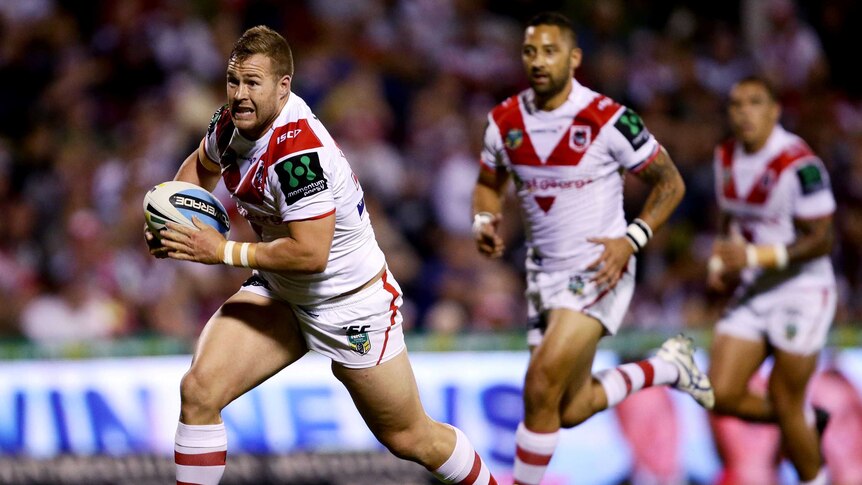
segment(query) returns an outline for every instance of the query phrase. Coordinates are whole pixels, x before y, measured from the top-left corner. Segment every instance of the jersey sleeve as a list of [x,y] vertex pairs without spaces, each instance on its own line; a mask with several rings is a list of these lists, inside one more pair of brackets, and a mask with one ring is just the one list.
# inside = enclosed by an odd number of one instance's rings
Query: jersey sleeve
[[205,153],[209,159],[217,164],[220,163],[221,150],[219,148],[219,138],[225,136],[225,131],[228,125],[232,126],[232,122],[230,118],[230,112],[226,103],[218,109],[211,118],[204,141],[204,149]]
[[801,219],[816,218],[832,214],[836,208],[836,203],[831,190],[829,175],[822,162],[816,158],[809,158],[796,166],[793,175],[793,180],[795,195],[793,199],[793,216]]
[[483,147],[481,152],[480,161],[481,169],[494,171],[505,166],[504,161],[507,157],[503,141],[498,127],[492,116],[489,114],[485,130]]
[[333,182],[334,174],[330,169],[333,165],[326,160],[326,150],[314,150],[291,155],[276,163],[270,173],[270,184],[276,194],[275,198],[279,205],[283,222],[290,222],[316,219],[325,217],[334,212],[335,208],[335,203],[333,191]]
[[648,131],[639,115],[631,109],[623,107],[616,116],[603,131],[607,131],[608,148],[611,155],[623,168],[633,172],[637,172],[643,169],[651,163],[659,153],[659,144],[653,135]]

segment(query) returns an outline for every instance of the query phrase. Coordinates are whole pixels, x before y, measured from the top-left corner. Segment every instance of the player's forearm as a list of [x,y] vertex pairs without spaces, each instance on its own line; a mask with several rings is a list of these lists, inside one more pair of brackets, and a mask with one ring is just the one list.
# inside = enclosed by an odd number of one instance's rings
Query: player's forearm
[[266,271],[314,274],[324,272],[328,263],[329,251],[329,246],[304,244],[290,237],[285,237],[269,242],[260,242],[256,243],[225,241],[220,248],[223,263],[231,266],[258,269]]
[[481,184],[477,184],[473,194],[473,214],[485,212],[492,214],[499,214],[502,210],[503,203],[501,195],[494,188]]
[[198,185],[209,191],[214,190],[219,180],[220,172],[209,170],[204,164],[200,157],[206,157],[203,148],[203,141],[200,146],[185,159],[174,178],[174,180],[184,181]]
[[834,238],[833,231],[832,215],[827,217],[807,220],[796,220],[795,223],[797,234],[797,239],[787,247],[788,260],[791,262],[806,261],[820,257],[831,253]]
[[638,218],[647,223],[652,230],[656,230],[667,221],[682,199],[685,193],[685,185],[678,171],[663,147],[655,160],[638,175],[640,179],[653,186]]

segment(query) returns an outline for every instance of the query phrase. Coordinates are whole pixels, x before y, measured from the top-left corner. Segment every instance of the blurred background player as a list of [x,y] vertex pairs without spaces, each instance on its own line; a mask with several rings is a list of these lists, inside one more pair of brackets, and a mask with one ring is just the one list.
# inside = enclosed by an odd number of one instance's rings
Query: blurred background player
[[[496,482],[464,434],[459,429],[432,420],[423,409],[405,348],[401,325],[401,290],[386,266],[384,255],[377,245],[360,184],[340,149],[303,100],[291,92],[293,57],[285,38],[266,26],[248,29],[235,44],[227,66],[227,104],[217,111],[199,148],[184,161],[175,178],[214,190],[220,175],[241,213],[251,223],[260,243],[227,242],[218,232],[195,220],[198,230],[172,224],[160,233],[162,247],[151,250],[155,255],[180,260],[252,268],[255,274],[211,316],[200,337],[191,366],[181,382],[181,413],[174,446],[178,484],[215,484],[220,481],[226,462],[227,436],[220,414],[226,405],[313,350],[332,359],[332,373],[345,385],[363,418],[378,440],[397,456],[420,463],[446,483],[489,485]],[[159,246],[151,233],[146,233],[151,246]]]
[[[771,86],[763,79],[749,76],[734,84],[728,100],[728,115],[734,138],[718,146],[714,162],[717,198],[721,212],[721,237],[715,242],[708,277],[710,287],[721,292],[740,280],[730,304],[716,327],[709,374],[715,390],[715,411],[754,421],[779,423],[785,453],[793,464],[803,484],[827,484],[813,408],[806,404],[806,391],[836,311],[836,284],[829,255],[832,247],[832,215],[836,207],[825,166],[801,138],[785,130],[779,123],[781,110]],[[748,382],[769,354],[775,357],[765,396],[750,392]]]
[[[474,234],[480,253],[490,257],[501,257],[505,246],[497,230],[508,180],[513,178],[528,233],[527,279],[530,325],[528,340],[532,353],[524,388],[525,418],[516,431],[515,482],[521,485],[539,485],[559,440],[559,428],[577,425],[597,412],[617,404],[628,395],[648,386],[670,384],[690,394],[701,404],[710,408],[713,397],[709,382],[694,364],[692,341],[680,336],[666,341],[656,357],[590,375],[598,342],[604,335],[617,332],[634,290],[635,254],[645,247],[654,229],[662,226],[684,195],[684,184],[669,156],[649,132],[635,112],[579,84],[573,76],[582,59],[570,20],[559,13],[542,13],[532,19],[525,30],[521,56],[531,87],[503,102],[489,113],[479,177],[473,194]],[[626,228],[622,204],[623,168],[653,186],[641,214]]]

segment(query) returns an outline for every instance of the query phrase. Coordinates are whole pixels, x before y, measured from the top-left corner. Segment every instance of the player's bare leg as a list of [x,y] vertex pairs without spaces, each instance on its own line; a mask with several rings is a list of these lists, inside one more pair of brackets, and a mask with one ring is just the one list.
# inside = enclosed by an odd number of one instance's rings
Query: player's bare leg
[[596,319],[582,313],[566,309],[554,309],[548,313],[548,326],[541,344],[533,350],[525,379],[524,395],[525,405],[525,425],[529,430],[539,433],[555,432],[562,426],[571,427],[585,420],[597,412],[607,407],[607,400],[601,385],[592,378],[591,371],[598,343],[605,329]]
[[177,465],[177,482],[209,485],[218,483],[224,470],[227,440],[220,414],[221,409],[233,400],[303,356],[307,350],[291,308],[286,304],[245,291],[240,291],[228,299],[208,322],[200,336],[190,369],[183,378],[181,384],[181,414],[177,432],[175,458]]
[[748,386],[751,378],[767,357],[766,342],[743,339],[723,334],[717,334],[714,339],[710,353],[711,359],[709,374],[715,393],[715,413],[731,415],[754,422],[775,422],[775,414],[772,403],[767,397],[752,392]]
[[421,402],[412,369],[405,350],[392,359],[377,366],[363,369],[351,369],[336,363],[332,364],[333,374],[345,385],[364,420],[376,438],[396,456],[421,464],[446,483],[485,485],[497,485],[495,480],[464,434],[452,426],[432,420],[425,412]]
[[811,422],[806,419],[804,411],[807,385],[817,365],[818,354],[806,356],[792,354],[775,349],[775,363],[769,381],[770,396],[774,406],[776,417],[781,431],[783,448],[796,469],[801,481],[808,482],[818,476],[823,465],[817,433]]

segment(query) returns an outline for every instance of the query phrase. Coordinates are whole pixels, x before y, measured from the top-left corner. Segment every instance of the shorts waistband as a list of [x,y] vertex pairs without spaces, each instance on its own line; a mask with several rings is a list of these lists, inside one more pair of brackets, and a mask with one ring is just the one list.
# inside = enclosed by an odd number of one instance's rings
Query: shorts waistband
[[332,298],[318,304],[310,305],[297,305],[300,309],[317,310],[328,310],[351,305],[367,298],[383,287],[384,283],[392,278],[391,274],[388,270],[388,267],[384,267],[380,273],[374,278],[364,285],[365,286],[357,291],[340,296]]

